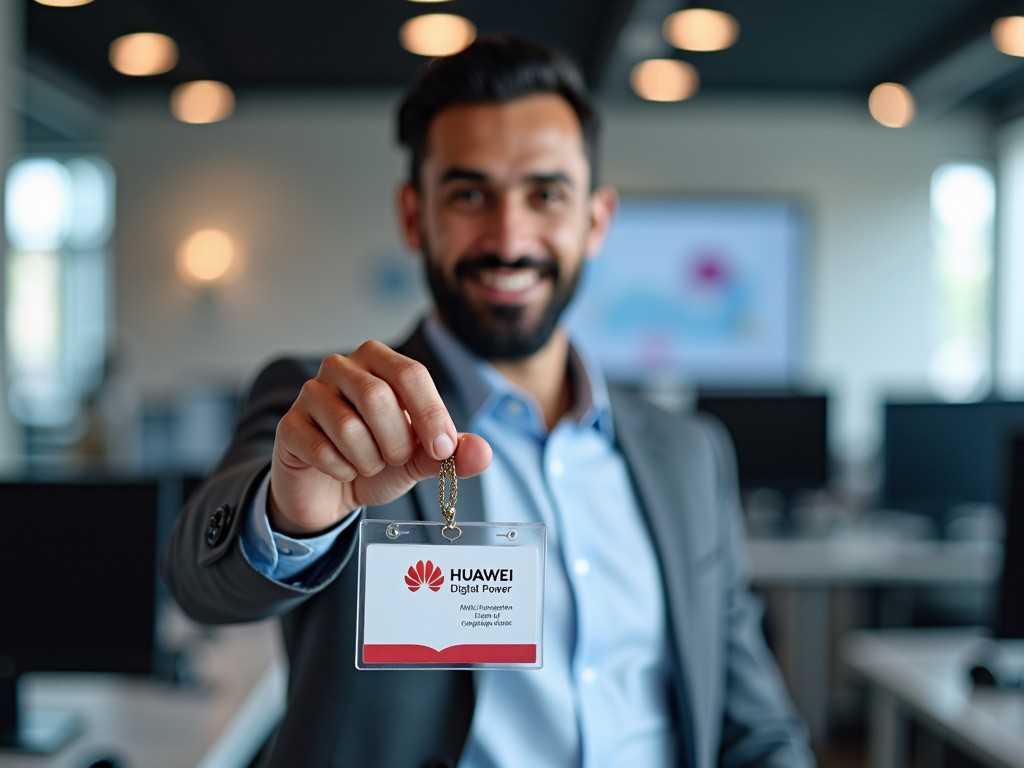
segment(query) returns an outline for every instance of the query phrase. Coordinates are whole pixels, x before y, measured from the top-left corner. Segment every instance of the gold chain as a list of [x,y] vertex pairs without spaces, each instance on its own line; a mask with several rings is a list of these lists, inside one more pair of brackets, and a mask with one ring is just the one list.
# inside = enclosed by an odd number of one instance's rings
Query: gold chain
[[[455,470],[454,457],[452,456],[441,462],[439,473],[439,505],[446,522],[446,531],[456,531],[458,527],[455,522],[458,481]],[[446,483],[449,487],[449,494],[446,502]],[[452,540],[448,535],[444,537]]]

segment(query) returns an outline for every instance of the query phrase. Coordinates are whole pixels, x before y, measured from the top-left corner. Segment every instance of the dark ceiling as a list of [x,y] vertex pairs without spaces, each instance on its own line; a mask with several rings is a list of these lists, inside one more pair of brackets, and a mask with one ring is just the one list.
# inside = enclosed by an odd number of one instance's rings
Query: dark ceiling
[[[701,96],[750,92],[803,95],[865,95],[880,81],[897,80],[909,85],[923,113],[937,114],[964,102],[987,109],[997,122],[1024,113],[1024,60],[995,52],[989,41],[989,29],[995,17],[1024,12],[1024,3],[999,0],[718,0],[700,4],[731,12],[740,22],[739,42],[726,52],[684,53],[672,50],[659,36],[660,23],[668,13],[695,3],[664,0],[455,0],[442,4],[413,3],[408,0],[374,0],[358,3],[335,0],[97,0],[89,5],[67,9],[44,7],[31,0],[24,0],[29,69],[38,64],[74,76],[103,96],[128,96],[194,78],[221,79],[233,85],[240,98],[250,89],[389,89],[401,86],[422,59],[400,49],[397,31],[404,20],[417,14],[442,11],[465,15],[483,32],[514,31],[563,47],[580,59],[590,84],[606,99],[631,98],[627,85],[629,68],[642,57],[671,55],[692,62],[701,74]],[[179,65],[166,75],[142,79],[119,75],[107,63],[108,44],[118,35],[140,31],[161,31],[177,39],[182,56]]]

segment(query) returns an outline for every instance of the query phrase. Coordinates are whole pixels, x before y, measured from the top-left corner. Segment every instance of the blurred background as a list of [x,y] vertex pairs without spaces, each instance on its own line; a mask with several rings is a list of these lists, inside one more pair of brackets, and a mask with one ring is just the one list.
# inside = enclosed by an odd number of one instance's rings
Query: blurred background
[[[828,443],[841,466],[868,461],[880,449],[882,400],[895,391],[967,401],[1024,387],[1024,362],[1015,342],[1024,333],[1017,262],[1022,247],[1012,212],[1022,170],[1019,115],[1024,109],[1024,60],[994,48],[992,23],[1009,12],[1002,3],[952,0],[887,3],[853,0],[718,3],[735,21],[732,45],[717,51],[681,50],[666,40],[667,19],[686,3],[625,0],[499,4],[460,0],[436,5],[393,0],[359,10],[329,3],[102,1],[69,9],[16,0],[6,4],[4,151],[7,157],[4,381],[7,422],[0,447],[9,462],[59,452],[115,399],[120,420],[133,405],[141,422],[144,458],[152,459],[183,418],[211,432],[226,428],[213,414],[269,356],[281,350],[341,351],[369,337],[397,339],[425,305],[416,262],[399,244],[393,213],[394,188],[405,171],[391,125],[400,88],[425,57],[402,48],[410,20],[460,14],[473,26],[454,35],[510,30],[563,46],[581,61],[606,117],[601,173],[631,205],[621,231],[662,204],[664,247],[630,238],[604,260],[612,270],[620,258],[655,286],[665,269],[690,324],[670,312],[632,320],[635,337],[666,317],[669,336],[643,360],[629,360],[631,379],[663,387],[786,385],[828,389],[833,416]],[[681,66],[654,80],[666,102],[637,96],[638,67],[651,59]],[[223,83],[193,117],[176,118],[185,84]],[[883,126],[868,109],[875,87],[886,83],[908,89],[896,103]],[[714,205],[718,223],[694,235],[674,207]],[[172,449],[201,464],[219,447],[212,436]],[[111,64],[117,41],[128,58],[124,75]],[[689,345],[706,351],[698,366],[679,350]],[[161,33],[164,38],[125,39],[136,32]],[[706,359],[735,351],[736,363]]]
[[[427,305],[416,256],[404,251],[397,234],[393,200],[406,168],[393,131],[394,109],[405,81],[428,57],[458,50],[479,33],[514,32],[563,47],[579,60],[605,119],[600,174],[623,198],[606,250],[586,274],[585,295],[571,311],[572,328],[604,361],[612,377],[673,408],[700,408],[721,417],[736,438],[757,584],[769,601],[768,630],[825,757],[841,763],[846,723],[858,729],[864,704],[828,655],[811,682],[795,680],[794,593],[807,576],[832,599],[809,633],[827,637],[830,649],[848,627],[989,623],[1002,555],[1009,441],[1024,424],[1024,22],[1020,4],[985,0],[718,0],[706,7],[673,0],[558,0],[342,3],[184,0],[4,0],[0,5],[0,156],[4,177],[0,273],[0,467],[10,479],[145,475],[173,479],[172,509],[225,447],[245,384],[266,361],[283,352],[345,352],[368,338],[401,339]],[[837,540],[864,543],[867,535],[967,545],[962,578],[924,580],[874,565],[861,575],[825,575],[774,544],[798,537],[820,561]],[[928,573],[957,570],[943,549]]]

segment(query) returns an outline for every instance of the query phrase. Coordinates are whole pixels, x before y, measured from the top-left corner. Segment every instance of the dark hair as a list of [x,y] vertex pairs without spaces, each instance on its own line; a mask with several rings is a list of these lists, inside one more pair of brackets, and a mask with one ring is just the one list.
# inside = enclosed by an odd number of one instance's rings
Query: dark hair
[[431,121],[444,108],[458,104],[504,103],[517,98],[539,93],[553,93],[562,96],[574,110],[580,123],[586,153],[591,169],[591,183],[596,184],[599,122],[577,63],[561,50],[509,35],[485,35],[457,54],[432,60],[420,70],[410,83],[398,108],[398,142],[410,150],[410,181],[415,187],[420,185],[420,168],[426,152],[426,139]]

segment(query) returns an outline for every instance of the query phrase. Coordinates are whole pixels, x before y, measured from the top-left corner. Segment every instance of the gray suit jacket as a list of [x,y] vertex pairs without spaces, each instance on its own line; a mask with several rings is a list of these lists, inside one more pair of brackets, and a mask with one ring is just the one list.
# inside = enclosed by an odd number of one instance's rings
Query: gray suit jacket
[[[239,522],[268,466],[276,425],[306,380],[315,375],[319,360],[278,360],[263,370],[250,390],[233,440],[221,462],[183,510],[163,560],[162,577],[179,604],[196,620],[207,623],[245,622],[279,615],[290,664],[287,712],[270,749],[268,765],[284,768],[342,766],[398,768],[455,765],[464,745],[475,703],[472,671],[359,671],[354,668],[357,572],[352,559],[357,526],[351,526],[308,580],[315,588],[285,586],[267,579],[249,564],[238,543]],[[660,563],[677,674],[675,718],[680,752],[690,766],[765,766],[797,768],[814,764],[801,722],[795,716],[761,630],[759,604],[748,591],[731,446],[720,425],[700,417],[670,415],[638,397],[613,389],[611,394],[617,441],[631,473]],[[411,492],[386,506],[366,510],[366,516],[403,520],[437,518],[437,487],[423,482]],[[459,430],[467,422],[448,379],[418,331],[399,351],[426,364]],[[459,521],[480,520],[483,506],[479,478],[459,481]]]

